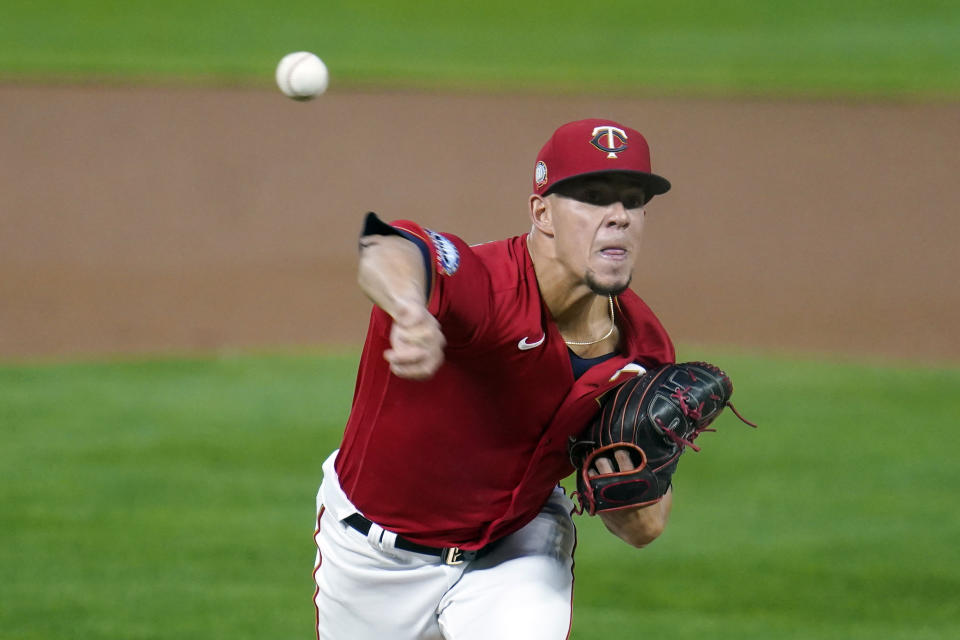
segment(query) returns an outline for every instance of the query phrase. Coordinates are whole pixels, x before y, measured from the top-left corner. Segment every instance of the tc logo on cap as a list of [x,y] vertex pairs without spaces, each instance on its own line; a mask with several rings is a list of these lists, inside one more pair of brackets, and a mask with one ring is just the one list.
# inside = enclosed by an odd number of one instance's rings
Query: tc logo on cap
[[625,151],[628,148],[627,137],[626,133],[621,129],[610,125],[601,126],[595,127],[592,132],[593,137],[590,142],[594,146],[598,149],[608,153],[607,158],[617,158],[617,153]]

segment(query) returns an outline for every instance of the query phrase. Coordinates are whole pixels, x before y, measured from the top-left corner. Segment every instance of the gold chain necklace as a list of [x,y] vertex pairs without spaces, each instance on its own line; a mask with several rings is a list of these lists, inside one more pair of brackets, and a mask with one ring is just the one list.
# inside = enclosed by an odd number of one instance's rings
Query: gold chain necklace
[[569,346],[586,346],[595,344],[605,340],[611,336],[615,328],[614,306],[613,304],[612,295],[608,295],[610,320],[611,324],[610,328],[606,334],[597,340],[586,342],[571,341],[563,340]]

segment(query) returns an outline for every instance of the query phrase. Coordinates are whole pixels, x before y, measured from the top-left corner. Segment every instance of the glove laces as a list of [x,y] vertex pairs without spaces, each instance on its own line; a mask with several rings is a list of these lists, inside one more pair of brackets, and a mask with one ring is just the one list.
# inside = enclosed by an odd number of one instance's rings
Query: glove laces
[[[698,452],[702,450],[692,442],[702,433],[706,431],[716,432],[715,428],[709,428],[711,421],[695,429],[688,438],[683,438],[668,428],[658,416],[655,420],[664,434],[681,448],[688,447]],[[687,394],[692,387],[687,386],[672,393],[671,397],[676,399],[684,416],[694,421],[702,419],[705,401],[695,406],[687,402]],[[736,409],[730,401],[724,403],[724,407],[729,407],[737,418],[750,427],[757,428],[756,424],[745,419]],[[711,393],[710,398],[716,401],[722,400],[719,396]]]

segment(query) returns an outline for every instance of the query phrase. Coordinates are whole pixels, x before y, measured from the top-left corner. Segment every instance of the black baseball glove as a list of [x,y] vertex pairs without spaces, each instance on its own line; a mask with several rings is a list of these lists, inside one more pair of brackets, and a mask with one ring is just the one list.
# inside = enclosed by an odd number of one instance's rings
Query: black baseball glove
[[[571,460],[577,469],[578,494],[582,510],[590,514],[651,504],[659,501],[668,490],[681,453],[687,447],[700,451],[693,441],[708,428],[726,406],[736,411],[729,402],[733,389],[729,376],[715,366],[702,361],[661,366],[629,380],[608,393],[603,402],[601,413],[570,447]],[[599,457],[614,459],[617,451],[625,451],[635,467],[631,470],[591,474]],[[750,426],[754,425],[737,415]]]

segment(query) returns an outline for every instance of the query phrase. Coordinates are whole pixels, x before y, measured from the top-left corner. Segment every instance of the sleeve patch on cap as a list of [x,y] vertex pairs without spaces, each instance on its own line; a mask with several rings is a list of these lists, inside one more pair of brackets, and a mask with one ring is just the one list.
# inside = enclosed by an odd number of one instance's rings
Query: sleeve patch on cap
[[440,272],[448,276],[452,275],[458,270],[460,263],[460,258],[459,253],[455,245],[450,240],[438,233],[429,229],[425,229],[436,250],[437,261],[437,265]]

